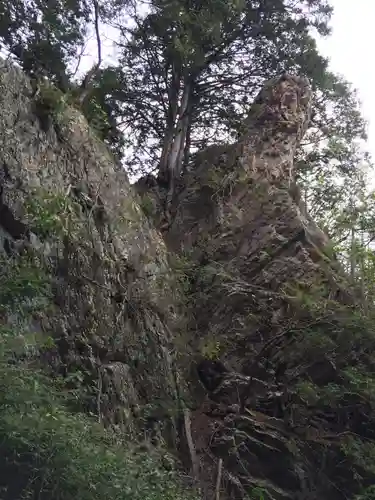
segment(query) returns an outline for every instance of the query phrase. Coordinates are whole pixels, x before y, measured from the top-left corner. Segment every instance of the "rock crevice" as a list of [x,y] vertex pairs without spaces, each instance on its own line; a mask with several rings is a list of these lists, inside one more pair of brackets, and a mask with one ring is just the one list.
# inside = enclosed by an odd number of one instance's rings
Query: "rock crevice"
[[[16,324],[23,336],[38,332],[54,341],[38,357],[75,387],[72,374],[82,381],[81,404],[108,425],[114,425],[131,436],[157,428],[198,477],[204,498],[248,499],[257,495],[271,500],[306,499],[347,500],[375,481],[374,473],[348,453],[347,435],[363,440],[375,438],[375,413],[364,383],[353,391],[353,365],[366,374],[373,371],[372,353],[375,346],[368,329],[351,315],[357,299],[333,255],[328,237],[318,228],[294,194],[294,154],[310,120],[312,92],[306,79],[286,74],[267,82],[251,108],[243,136],[233,145],[215,146],[197,154],[193,165],[181,180],[170,226],[166,229],[161,215],[167,193],[152,176],[140,180],[133,190],[125,173],[117,168],[106,147],[98,141],[79,112],[66,106],[41,125],[35,113],[35,98],[29,80],[17,68],[0,61],[0,249],[5,265],[23,256],[18,242],[50,280],[51,304],[34,308],[27,318],[10,308],[1,309],[1,325]],[[359,349],[356,335],[359,329],[363,335]]]

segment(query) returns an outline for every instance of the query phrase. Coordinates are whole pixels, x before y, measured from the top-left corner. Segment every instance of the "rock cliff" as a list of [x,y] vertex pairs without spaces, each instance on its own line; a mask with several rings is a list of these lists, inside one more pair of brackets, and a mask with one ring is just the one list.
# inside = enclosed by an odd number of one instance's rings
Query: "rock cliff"
[[[29,334],[37,332],[52,332],[56,348],[48,353],[48,363],[62,375],[78,371],[95,393],[88,395],[88,410],[99,411],[103,418],[118,423],[119,418],[125,426],[128,415],[151,402],[176,401],[168,322],[167,315],[173,319],[171,303],[166,249],[161,237],[144,216],[135,199],[125,173],[117,169],[109,153],[89,129],[87,123],[76,110],[65,105],[62,96],[54,94],[49,126],[45,127],[41,117],[48,97],[51,102],[52,91],[47,85],[38,96],[27,78],[16,68],[1,63],[1,110],[0,125],[1,147],[0,172],[0,212],[1,246],[4,257],[30,250],[52,281],[52,302],[50,311],[38,310],[24,327]],[[99,386],[101,394],[97,402]]]
[[[361,433],[369,415],[357,400],[354,411],[343,386],[340,417],[327,408],[327,399],[334,406],[338,403],[330,390],[348,382],[342,372],[359,356],[352,351],[363,349],[359,344],[344,338],[341,329],[350,328],[350,315],[357,300],[348,281],[337,262],[328,238],[310,217],[305,207],[296,198],[293,159],[296,148],[306,129],[311,114],[311,90],[306,79],[284,75],[266,83],[250,111],[244,136],[234,145],[213,147],[200,154],[181,184],[172,222],[163,235],[168,248],[195,263],[194,273],[190,269],[191,297],[187,331],[192,353],[202,353],[195,357],[197,375],[206,388],[206,396],[192,414],[192,423],[204,484],[213,485],[222,459],[225,480],[232,498],[243,498],[256,488],[263,487],[265,498],[277,499],[298,498],[351,498],[358,485],[354,478],[358,471],[343,472],[337,464],[347,462],[339,444],[341,434]],[[162,216],[163,191],[154,186],[147,191],[144,186],[152,184],[149,178],[138,181],[138,190],[151,199],[157,224],[164,228]],[[310,404],[304,390],[309,392],[314,403]],[[208,486],[207,496],[213,493]]]
[[[106,425],[120,430],[134,440],[145,431],[164,438],[199,484],[203,498],[332,499],[367,498],[375,478],[371,457],[375,426],[371,388],[374,340],[370,323],[359,313],[356,296],[336,260],[327,236],[317,227],[295,195],[293,157],[311,116],[311,88],[304,78],[286,75],[267,82],[250,110],[245,133],[236,144],[213,147],[198,154],[191,168],[181,181],[168,225],[163,220],[164,192],[152,176],[139,180],[134,189],[79,113],[47,84],[33,85],[18,69],[0,62],[0,236],[2,265],[1,324],[16,327],[24,339],[43,338],[43,348],[26,353],[27,362],[62,376],[69,388],[80,389],[79,404]],[[16,300],[7,292],[13,266],[20,270],[34,270],[50,284],[48,297],[33,288]]]

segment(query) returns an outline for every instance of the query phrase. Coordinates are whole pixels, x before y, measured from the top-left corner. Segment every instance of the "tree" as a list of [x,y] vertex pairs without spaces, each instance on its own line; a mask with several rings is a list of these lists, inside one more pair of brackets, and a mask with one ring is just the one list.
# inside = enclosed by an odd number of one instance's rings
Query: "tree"
[[345,202],[357,182],[357,178],[361,171],[360,166],[365,164],[369,165],[370,159],[363,149],[363,142],[366,138],[366,126],[360,112],[356,94],[347,82],[327,71],[322,77],[323,81],[321,88],[315,90],[313,108],[314,112],[310,127],[299,150],[295,161],[297,178],[303,190],[306,203],[315,219],[322,221],[324,225],[330,224],[325,219],[332,219],[340,203]]
[[[363,161],[355,142],[365,138],[365,125],[360,113],[356,94],[347,82],[328,71],[327,62],[319,53],[309,30],[314,27],[322,36],[329,34],[328,24],[332,8],[325,2],[252,1],[230,2],[215,0],[202,4],[192,0],[154,1],[148,10],[142,10],[142,2],[116,0],[110,7],[111,22],[120,30],[120,65],[111,73],[116,75],[113,92],[106,86],[106,100],[113,112],[112,117],[125,132],[123,141],[119,148],[126,144],[127,166],[137,170],[158,171],[159,180],[173,189],[174,179],[182,175],[190,160],[192,152],[219,141],[233,141],[242,133],[248,105],[265,79],[285,70],[306,74],[312,83],[314,94],[313,115],[310,127],[297,156],[296,175],[304,187],[305,197],[315,217],[322,219],[334,216],[334,209],[346,196],[345,192],[355,181],[357,166]],[[118,132],[113,137],[122,137]]]
[[126,83],[123,79],[123,75],[119,68],[110,66],[103,69],[98,68],[90,83],[90,88],[85,99],[81,100],[82,111],[88,120],[94,127],[99,136],[110,148],[116,159],[121,161],[123,157],[125,148],[131,147],[129,140],[127,142],[125,134],[121,130],[121,124],[117,118],[122,114],[120,104],[124,98],[123,94],[126,90]]
[[113,24],[120,30],[120,67],[127,84],[121,97],[121,124],[134,145],[127,155],[127,167],[142,171],[158,170],[159,181],[173,187],[173,181],[182,175],[188,164],[191,152],[219,141],[232,141],[242,133],[244,120],[248,111],[248,105],[264,80],[284,71],[303,73],[309,77],[313,85],[315,98],[315,113],[306,140],[310,145],[309,153],[301,149],[298,166],[310,164],[315,153],[314,168],[324,169],[333,157],[333,147],[321,148],[328,137],[350,144],[355,137],[363,137],[364,125],[359,112],[356,98],[349,85],[328,71],[327,62],[318,52],[315,41],[309,33],[312,27],[324,36],[329,33],[328,24],[332,10],[326,1],[291,2],[287,0],[269,1],[232,1],[213,0],[204,3],[191,0],[155,0],[147,13],[140,15],[137,1],[127,13],[133,19],[133,25],[124,25],[122,21]]
[[[310,196],[310,202],[315,199],[312,209],[313,216],[329,235],[333,244],[335,253],[343,265],[348,275],[361,293],[364,306],[375,301],[375,191],[370,189],[373,166],[368,156],[359,149],[353,147],[348,156],[343,158],[343,165],[336,164],[336,169],[328,180],[320,176],[310,175],[310,185],[307,191]],[[346,182],[347,178],[337,175],[340,170],[350,170],[350,182]]]
[[47,2],[40,0],[16,0],[12,2],[1,0],[0,5],[0,47],[4,49],[14,57],[28,74],[41,75],[45,76],[62,89],[66,91],[69,86],[69,63],[76,59],[79,48],[83,43],[90,13],[90,7],[85,0],[54,0]]
[[[306,200],[316,213],[325,213],[344,193],[335,180],[337,176],[349,182],[355,173],[356,160],[353,145],[358,138],[364,138],[364,123],[359,111],[356,96],[349,84],[328,71],[327,60],[320,55],[311,33],[312,28],[322,35],[329,35],[328,25],[332,10],[326,0],[209,0],[205,3],[194,0],[153,0],[147,3],[140,0],[54,0],[50,2],[16,0],[14,6],[0,0],[0,40],[28,72],[42,72],[63,89],[72,88],[87,118],[99,125],[100,136],[119,157],[125,155],[125,166],[133,172],[158,172],[159,181],[173,192],[175,180],[183,175],[194,152],[217,142],[231,142],[241,135],[249,104],[264,81],[286,70],[308,76],[314,89],[314,114],[296,163],[298,179],[305,187]],[[97,47],[92,68],[79,83],[72,84],[88,32],[94,31]],[[119,62],[109,67],[102,52],[101,37],[108,26],[118,30],[119,36],[115,42],[119,57]]]
[[[61,90],[72,94],[75,104],[80,103],[83,112],[101,138],[109,145],[117,157],[121,157],[123,146],[123,137],[116,124],[116,105],[114,98],[116,83],[113,75],[117,73],[109,68],[101,72],[102,54],[100,23],[110,17],[108,6],[98,0],[53,0],[49,2],[38,0],[16,0],[12,3],[2,0],[0,4],[0,47],[13,57],[29,75],[39,78],[46,77]],[[81,81],[76,77],[90,32],[94,30],[97,52],[92,67],[83,77]]]

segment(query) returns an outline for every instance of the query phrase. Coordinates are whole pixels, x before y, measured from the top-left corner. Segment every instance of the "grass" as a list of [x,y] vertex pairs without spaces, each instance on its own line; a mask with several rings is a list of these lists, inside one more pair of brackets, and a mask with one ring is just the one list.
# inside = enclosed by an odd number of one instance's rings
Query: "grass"
[[127,442],[125,438],[105,429],[91,418],[82,414],[71,414],[67,408],[68,395],[61,392],[59,380],[52,380],[20,363],[10,364],[4,350],[0,364],[0,498],[4,500],[11,499],[97,500],[107,498],[114,500],[174,500],[193,499],[192,495],[183,490],[171,459],[165,452],[151,448],[143,452],[138,445]]
[[[126,436],[103,427],[92,417],[71,411],[74,394],[67,391],[63,379],[48,377],[30,361],[44,346],[35,343],[31,358],[27,345],[27,320],[39,307],[45,310],[50,300],[50,289],[48,277],[42,263],[31,255],[27,255],[22,258],[1,258],[0,287],[0,500],[105,500],[192,500],[195,495],[183,487],[172,457],[165,450],[129,440]],[[5,319],[10,316],[17,319],[16,326],[7,325]]]

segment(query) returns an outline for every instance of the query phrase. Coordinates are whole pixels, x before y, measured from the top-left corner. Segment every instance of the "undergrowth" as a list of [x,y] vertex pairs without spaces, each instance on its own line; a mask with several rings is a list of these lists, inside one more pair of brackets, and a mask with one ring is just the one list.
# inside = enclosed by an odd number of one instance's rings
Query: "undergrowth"
[[35,114],[39,119],[42,129],[46,132],[53,126],[58,127],[61,122],[64,121],[67,108],[72,107],[76,109],[84,115],[90,125],[91,130],[96,134],[99,139],[105,141],[112,131],[112,126],[105,111],[93,95],[83,103],[79,100],[80,92],[78,88],[72,87],[66,94],[48,82],[42,81],[37,82],[38,90],[35,97],[34,107]]
[[[372,485],[375,479],[375,366],[373,354],[375,350],[374,309],[361,308],[361,304],[349,305],[332,298],[332,287],[319,283],[305,287],[303,283],[274,291],[247,281],[228,266],[209,261],[195,270],[194,280],[188,280],[192,302],[191,308],[200,322],[197,329],[202,356],[209,359],[230,359],[232,344],[234,361],[238,357],[255,377],[273,374],[286,402],[282,408],[270,407],[269,400],[260,398],[256,409],[272,417],[283,418],[292,431],[302,436],[298,442],[296,454],[311,459],[310,472],[317,474],[320,492],[332,492],[332,485],[345,491],[345,498],[360,500],[375,500],[375,491]],[[319,472],[312,470],[321,459],[320,455],[327,452],[327,465]],[[279,320],[273,313],[278,306],[282,313]],[[341,464],[336,471],[334,462]],[[262,499],[263,492],[257,492]],[[237,323],[234,315],[238,312]]]
[[50,281],[46,275],[42,262],[37,256],[27,254],[22,257],[1,257],[0,289],[0,500],[24,500],[28,499],[49,500],[96,500],[110,498],[114,500],[185,500],[194,498],[194,494],[183,488],[171,457],[160,448],[154,448],[146,443],[141,444],[129,441],[126,436],[105,428],[90,416],[71,412],[73,394],[69,394],[64,380],[57,378],[52,379],[35,366],[35,353],[45,346],[45,338],[40,346],[37,339],[32,352],[28,350],[27,342],[31,334],[30,320],[35,312],[48,306],[50,299]]
[[119,436],[115,436],[84,415],[74,414],[67,412],[58,382],[53,383],[42,374],[18,365],[9,365],[2,360],[0,367],[0,445],[1,452],[0,465],[0,494],[2,499],[43,499],[66,500],[70,499],[91,500],[108,498],[122,500],[173,500],[192,498],[179,487],[177,478],[170,461],[158,451],[140,452],[136,446],[123,441]]

